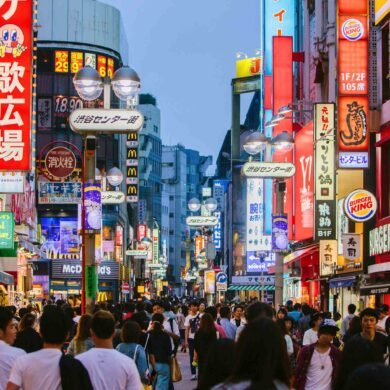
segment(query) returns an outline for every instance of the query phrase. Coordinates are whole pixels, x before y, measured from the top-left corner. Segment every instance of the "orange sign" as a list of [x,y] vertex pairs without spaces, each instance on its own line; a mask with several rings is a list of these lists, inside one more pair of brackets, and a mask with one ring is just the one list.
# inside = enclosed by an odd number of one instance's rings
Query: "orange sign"
[[71,52],[71,73],[77,73],[82,67],[83,69],[83,53],[81,52]]
[[105,56],[98,55],[98,69],[97,69],[101,77],[106,77],[107,73],[107,60]]
[[346,14],[351,14],[356,15],[363,14],[367,14],[367,7],[368,1],[366,0],[338,0],[338,9],[339,15]]
[[199,256],[201,251],[203,248],[203,237],[201,236],[199,236],[195,238],[195,247],[194,251],[195,259]]
[[68,51],[59,50],[55,50],[55,72],[62,73],[68,73],[69,69],[69,55]]
[[114,71],[114,62],[113,58],[107,58],[107,75],[111,78],[113,77]]

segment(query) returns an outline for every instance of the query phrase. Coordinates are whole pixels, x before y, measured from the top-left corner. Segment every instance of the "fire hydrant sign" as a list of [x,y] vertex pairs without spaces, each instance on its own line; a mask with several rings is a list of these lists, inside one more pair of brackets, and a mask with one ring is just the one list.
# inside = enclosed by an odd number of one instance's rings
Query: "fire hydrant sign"
[[1,80],[0,89],[0,170],[15,171],[25,171],[30,169],[31,154],[30,149],[31,109],[32,52],[33,48],[32,33],[32,9],[33,1],[12,1],[0,1],[0,32],[1,36],[0,47],[0,76]]
[[129,110],[125,109],[78,109],[73,111],[69,118],[70,126],[73,131],[82,135],[87,135],[88,133],[99,134],[112,134],[127,133],[131,131],[139,131],[143,126],[144,118],[142,113],[133,109]]

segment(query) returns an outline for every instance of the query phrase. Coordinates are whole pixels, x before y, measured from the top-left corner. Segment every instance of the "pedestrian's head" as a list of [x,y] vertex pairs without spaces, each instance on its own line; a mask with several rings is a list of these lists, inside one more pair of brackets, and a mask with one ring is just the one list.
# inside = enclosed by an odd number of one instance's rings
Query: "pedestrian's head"
[[200,313],[204,313],[206,308],[205,304],[204,303],[200,303],[199,306],[199,311]]
[[324,318],[322,314],[318,312],[315,312],[311,317],[310,324],[311,328],[313,328],[318,329],[319,325],[320,325]]
[[360,333],[362,330],[361,320],[360,317],[356,316],[355,316],[350,320],[349,324],[348,331],[350,335],[354,335]]
[[310,315],[311,311],[311,309],[309,305],[305,303],[302,306],[302,312],[306,317],[306,315]]
[[200,379],[198,390],[210,389],[214,386],[225,381],[226,379],[231,373],[233,367],[234,357],[234,341],[226,338],[217,340],[209,350],[203,368],[204,372]]
[[105,340],[110,339],[114,336],[115,328],[115,318],[109,311],[99,310],[93,315],[91,325],[91,334],[93,339],[98,339]]
[[163,303],[163,307],[164,311],[168,312],[172,310],[172,306],[170,302],[169,301],[166,301]]
[[28,308],[23,307],[19,309],[19,317],[22,318],[23,318],[24,315],[30,312],[26,309]]
[[136,303],[136,311],[139,312],[144,311],[145,309],[145,303],[141,301],[140,301]]
[[383,361],[381,354],[378,351],[374,343],[364,338],[351,338],[345,345],[340,360],[338,374],[336,379],[337,389],[344,389],[349,376],[354,370],[365,364],[372,363],[379,363]]
[[331,319],[326,319],[321,322],[321,323],[318,329],[318,341],[320,345],[330,345],[339,330],[337,326],[335,321]]
[[282,319],[286,317],[287,315],[287,310],[284,308],[280,308],[277,313],[277,319]]
[[302,309],[302,305],[299,303],[295,303],[293,307],[294,311],[301,311]]
[[379,318],[380,319],[381,319],[387,316],[389,311],[389,306],[387,304],[383,304],[378,308]]
[[231,312],[229,307],[225,305],[223,305],[222,307],[221,305],[220,312],[220,317],[223,318],[230,319]]
[[0,340],[1,340],[8,344],[12,345],[14,342],[16,337],[17,331],[17,325],[16,320],[14,320],[12,312],[7,308],[3,307],[0,306]]
[[209,306],[205,309],[205,313],[207,313],[211,315],[215,322],[217,319],[217,310],[215,306]]
[[266,317],[272,319],[273,319],[274,315],[274,312],[271,306],[265,303],[261,302],[254,302],[247,307],[246,316],[246,318],[248,322],[252,321],[259,317]]
[[131,320],[128,320],[123,324],[121,332],[121,338],[122,342],[127,343],[138,343],[141,335],[141,328],[138,323]]
[[20,322],[18,326],[18,330],[21,331],[25,330],[25,329],[34,327],[34,326],[36,322],[36,317],[35,315],[31,313],[28,313],[24,315]]
[[52,306],[46,306],[40,319],[40,333],[42,337],[44,342],[50,344],[63,344],[65,341],[68,335],[70,327],[69,326],[69,322],[63,310],[58,306],[50,305]]
[[205,313],[200,319],[199,332],[206,333],[215,333],[216,335],[216,330],[214,322],[214,318],[209,313]]
[[360,314],[362,329],[365,332],[375,332],[376,325],[378,321],[378,315],[377,311],[371,308],[365,308]]
[[192,315],[193,313],[193,315],[197,313],[198,309],[199,306],[197,301],[192,301],[192,303],[191,301],[189,305],[189,309],[191,313]]
[[164,311],[163,304],[160,302],[155,302],[154,304],[153,302],[152,310],[153,314],[156,313],[161,313],[161,315]]
[[153,330],[158,331],[162,331],[163,327],[164,318],[163,314],[159,313],[154,313],[152,316],[152,318]]
[[347,309],[349,314],[352,315],[356,312],[356,305],[352,304],[349,304]]
[[237,320],[241,318],[243,314],[243,307],[240,305],[235,305],[234,310],[234,316]]
[[276,322],[283,336],[288,334],[287,327],[286,329],[286,324],[284,320],[284,318],[278,318]]
[[230,381],[235,383],[245,380],[249,380],[253,383],[251,388],[262,389],[274,388],[274,380],[278,380],[289,386],[289,364],[285,342],[277,325],[272,319],[263,316],[248,322],[248,323],[240,335],[235,352],[235,360]]
[[131,318],[131,321],[138,323],[142,330],[146,330],[148,326],[149,321],[147,315],[145,311],[140,311],[135,313],[134,313]]
[[380,390],[390,389],[390,368],[382,363],[370,363],[362,366],[358,368],[353,372],[352,372],[344,389],[347,390],[353,390],[382,389]]
[[77,325],[77,329],[75,337],[76,340],[80,340],[81,341],[85,340],[91,336],[90,329],[91,329],[92,317],[90,314],[85,314],[80,317],[80,318]]
[[282,320],[284,320],[287,332],[289,333],[293,329],[294,323],[294,319],[292,317],[288,316],[287,316]]
[[335,312],[333,316],[333,318],[335,321],[339,321],[341,318],[341,314],[339,312]]

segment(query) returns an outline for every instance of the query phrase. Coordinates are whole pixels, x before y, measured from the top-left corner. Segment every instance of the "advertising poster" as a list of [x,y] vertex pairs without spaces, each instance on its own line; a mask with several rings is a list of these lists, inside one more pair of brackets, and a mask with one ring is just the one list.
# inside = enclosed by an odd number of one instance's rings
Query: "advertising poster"
[[60,233],[61,253],[67,254],[76,253],[76,255],[79,251],[79,238],[77,230],[77,226],[74,222],[61,220],[60,223]]
[[204,273],[205,277],[204,275],[205,282],[204,283],[205,293],[208,294],[215,294],[215,271],[205,271]]
[[279,215],[272,215],[272,251],[284,251],[288,250],[288,218],[286,214]]
[[85,218],[85,226],[86,230],[100,230],[102,222],[102,214],[101,191],[101,187],[100,183],[95,183],[93,184],[86,184],[84,188],[84,196]]
[[1,211],[0,214],[0,249],[14,249],[14,213],[5,211]]
[[38,204],[77,204],[81,203],[81,188],[82,184],[75,182],[38,182]]

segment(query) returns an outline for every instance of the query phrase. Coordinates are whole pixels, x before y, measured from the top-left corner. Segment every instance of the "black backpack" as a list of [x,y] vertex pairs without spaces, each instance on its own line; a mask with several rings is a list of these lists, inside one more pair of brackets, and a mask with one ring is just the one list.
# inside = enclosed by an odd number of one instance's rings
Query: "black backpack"
[[199,313],[196,317],[189,320],[190,326],[190,330],[193,334],[197,332],[199,328],[200,320],[200,318]]

